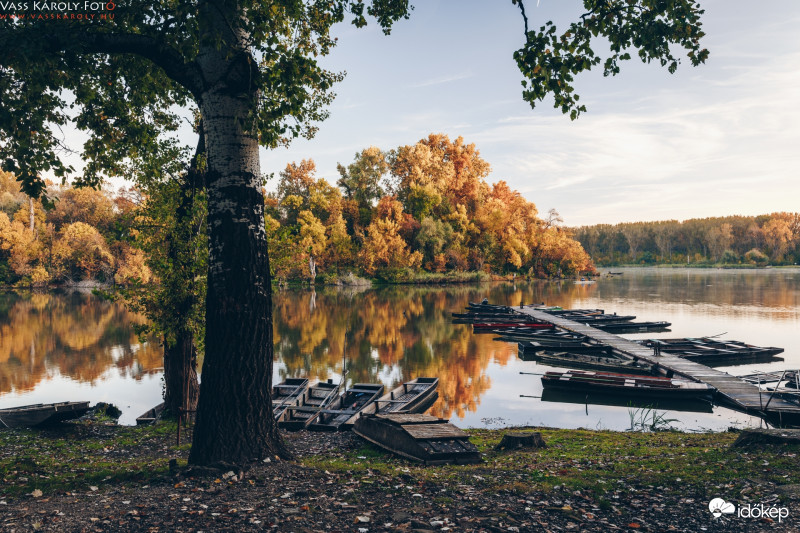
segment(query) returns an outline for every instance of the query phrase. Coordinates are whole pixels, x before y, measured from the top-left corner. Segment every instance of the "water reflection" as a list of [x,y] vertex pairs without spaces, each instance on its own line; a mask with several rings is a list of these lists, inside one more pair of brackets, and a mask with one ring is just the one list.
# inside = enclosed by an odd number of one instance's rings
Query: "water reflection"
[[[543,402],[532,397],[542,393],[539,378],[518,373],[551,370],[518,358],[516,345],[492,340],[494,335],[473,335],[470,326],[450,324],[450,313],[482,299],[513,305],[540,302],[574,308],[602,308],[624,314],[637,314],[641,320],[670,320],[673,330],[662,337],[702,336],[727,331],[726,337],[755,344],[785,347],[785,362],[724,368],[735,374],[800,367],[800,270],[738,271],[638,269],[588,285],[563,282],[498,283],[481,285],[399,286],[380,288],[332,288],[276,291],[274,298],[275,379],[302,377],[338,380],[346,360],[348,382],[382,382],[388,387],[423,375],[440,377],[439,399],[431,412],[463,426],[483,426],[490,420],[510,424],[540,424],[567,427],[580,426],[624,429],[629,424],[626,407]],[[133,324],[142,319],[118,304],[80,293],[0,293],[0,407],[45,401],[74,400],[110,401],[121,405],[127,422],[160,400],[161,349],[157,342],[140,343],[133,331]],[[685,419],[686,427],[712,427],[720,430],[744,418],[716,408],[714,414],[702,413]]]
[[145,374],[157,372],[162,365],[160,348],[154,343],[139,343],[131,325],[142,319],[130,313],[120,304],[102,300],[92,295],[75,292],[67,294],[15,293],[0,293],[0,395],[11,392],[18,394],[32,391],[46,379],[56,374],[81,382],[96,383],[107,374],[109,369],[116,369],[119,376],[139,381]]
[[[595,284],[577,284],[569,281],[436,287],[392,287],[355,292],[332,289],[312,292],[284,291],[276,294],[275,336],[279,378],[307,376],[320,379],[340,375],[343,365],[342,349],[346,346],[348,382],[382,382],[388,387],[419,376],[440,377],[440,398],[431,411],[437,416],[460,419],[462,425],[482,425],[488,418],[513,424],[538,423],[561,425],[569,422],[562,416],[565,406],[553,409],[553,403],[531,402],[520,404],[520,394],[533,396],[542,392],[538,379],[517,380],[511,375],[525,369],[540,372],[549,368],[519,361],[515,345],[492,341],[493,335],[474,335],[469,326],[450,324],[450,313],[485,297],[494,302],[514,305],[543,302],[564,307],[598,307],[626,314],[638,314],[642,320],[674,320],[672,332],[659,335],[669,337],[708,335],[728,331],[726,338],[786,347],[788,367],[800,365],[795,339],[800,311],[800,271],[740,271],[628,269],[623,276],[599,279]],[[703,427],[721,428],[751,420],[726,410],[718,410],[715,421],[710,415],[698,422]],[[600,425],[620,429],[626,427],[627,411],[595,409]],[[770,368],[770,364],[750,365],[745,370]],[[710,413],[707,405],[702,409],[674,409]]]
[[[436,376],[440,378],[439,399],[432,412],[438,416],[448,417],[454,414],[463,418],[465,411],[475,411],[480,403],[480,398],[492,385],[485,371],[490,361],[503,365],[511,357],[516,357],[516,347],[491,341],[491,336],[473,335],[470,327],[450,324],[450,312],[467,305],[468,301],[487,295],[487,288],[463,287],[391,287],[355,293],[350,291],[333,289],[309,292],[285,291],[276,294],[274,325],[276,355],[280,363],[276,379],[305,376],[321,379],[340,373],[346,359],[348,382],[382,382],[389,386],[421,376]],[[492,286],[488,292],[508,292],[510,287]]]

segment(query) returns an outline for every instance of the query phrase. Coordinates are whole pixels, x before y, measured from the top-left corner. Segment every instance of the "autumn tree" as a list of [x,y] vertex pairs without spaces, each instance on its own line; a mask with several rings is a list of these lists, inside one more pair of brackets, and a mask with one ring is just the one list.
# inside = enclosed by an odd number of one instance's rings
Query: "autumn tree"
[[388,196],[381,199],[377,207],[377,214],[367,229],[363,246],[360,253],[360,259],[364,271],[371,275],[383,269],[394,269],[415,268],[420,266],[422,259],[422,254],[411,250],[399,232],[404,218],[403,207],[401,203],[393,197]]
[[654,231],[654,241],[663,259],[669,261],[671,257],[676,231],[677,221],[665,221],[667,222],[660,223]]
[[83,222],[75,222],[65,226],[61,231],[62,239],[59,246],[55,252],[57,259],[63,263],[68,263],[73,266],[67,274],[72,279],[95,279],[101,274],[107,279],[113,267],[113,258],[105,240],[96,228]]
[[624,236],[629,248],[631,260],[635,262],[637,258],[637,254],[647,238],[647,229],[644,225],[636,223],[630,223],[628,224],[623,224],[620,230]]
[[371,213],[376,201],[384,195],[384,178],[390,168],[385,155],[378,147],[369,147],[356,154],[353,162],[346,167],[341,164],[336,165],[340,176],[336,184],[342,189],[344,198],[351,203],[350,216],[351,227],[359,228],[368,225],[371,219]]
[[763,231],[765,240],[771,255],[774,260],[780,260],[788,248],[794,237],[791,226],[785,219],[779,218],[773,218],[763,225]]
[[[0,94],[4,106],[0,118],[0,141],[5,170],[15,172],[26,194],[37,197],[45,190],[40,175],[49,171],[61,178],[71,170],[63,159],[58,129],[71,122],[87,132],[89,139],[84,145],[84,183],[97,183],[102,174],[124,174],[126,163],[158,149],[159,133],[177,128],[174,106],[194,104],[202,119],[207,158],[209,251],[205,367],[190,462],[247,461],[275,454],[286,455],[271,415],[270,398],[272,342],[270,285],[258,146],[277,147],[300,135],[312,135],[315,120],[323,118],[331,87],[341,76],[323,70],[316,61],[336,44],[329,31],[332,25],[348,18],[357,26],[364,26],[368,14],[388,33],[392,23],[410,14],[409,0],[250,1],[228,0],[182,3],[142,0],[118,15],[112,25],[67,21],[45,26],[21,20],[10,21],[0,36]],[[615,74],[634,48],[643,61],[657,61],[674,72],[678,62],[670,45],[684,47],[693,65],[704,61],[708,53],[700,48],[700,6],[693,0],[678,0],[666,3],[637,0],[585,1],[587,12],[560,34],[552,22],[530,31],[522,0],[513,0],[524,19],[523,46],[514,55],[525,80],[524,99],[533,105],[552,93],[555,105],[573,118],[584,111],[573,86],[573,76],[603,63],[604,74]],[[595,52],[597,37],[609,40],[611,51],[605,60]]]
[[723,254],[723,252],[729,248],[733,240],[732,225],[725,223],[719,225],[715,225],[709,228],[706,235],[706,241],[710,254],[714,260],[719,261]]

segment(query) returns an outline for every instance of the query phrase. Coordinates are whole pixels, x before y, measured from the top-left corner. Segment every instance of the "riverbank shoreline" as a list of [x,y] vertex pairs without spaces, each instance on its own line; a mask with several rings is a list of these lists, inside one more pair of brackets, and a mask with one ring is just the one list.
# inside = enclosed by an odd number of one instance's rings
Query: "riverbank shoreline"
[[[795,531],[800,523],[800,479],[797,470],[798,445],[771,445],[755,449],[732,447],[738,432],[706,433],[653,432],[649,433],[531,428],[541,432],[548,448],[516,451],[494,450],[506,430],[468,430],[482,454],[483,464],[426,467],[387,454],[350,433],[319,434],[305,431],[282,434],[297,457],[294,461],[273,460],[199,475],[186,469],[189,444],[175,445],[175,423],[167,421],[151,427],[114,426],[97,422],[31,430],[0,431],[0,471],[5,482],[0,494],[0,529],[7,531],[362,531],[701,531]],[[716,519],[708,509],[709,500],[719,497],[740,507],[758,505],[788,509],[788,517],[780,519],[725,516]]]
[[610,270],[615,268],[628,269],[708,269],[733,270],[779,270],[784,269],[788,270],[800,268],[798,265],[768,265],[764,266],[737,264],[679,264],[608,264],[596,265],[601,275],[609,273],[603,270]]

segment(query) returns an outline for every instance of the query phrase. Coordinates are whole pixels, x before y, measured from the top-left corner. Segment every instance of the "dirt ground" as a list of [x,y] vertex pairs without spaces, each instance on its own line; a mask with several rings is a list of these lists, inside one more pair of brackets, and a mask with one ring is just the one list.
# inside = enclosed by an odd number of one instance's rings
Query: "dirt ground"
[[[800,500],[795,492],[788,496],[793,516],[781,520],[726,517],[714,518],[707,507],[714,488],[667,494],[642,479],[640,485],[607,489],[602,498],[592,490],[572,490],[558,484],[545,490],[526,485],[513,469],[494,470],[489,463],[467,467],[437,467],[433,470],[387,456],[350,433],[324,434],[301,431],[285,436],[298,460],[261,462],[247,469],[200,473],[178,468],[145,482],[109,483],[69,490],[54,490],[35,495],[4,496],[0,489],[0,530],[4,532],[52,531],[57,532],[131,531],[158,532],[209,532],[228,531],[329,532],[436,531],[492,532],[563,531],[588,532],[628,531],[735,532],[768,531],[800,531]],[[151,443],[150,448],[136,453],[163,454],[168,444]],[[186,457],[186,447],[169,452],[175,457]],[[765,494],[762,501],[768,505],[771,495]],[[10,448],[0,453],[21,453]],[[114,451],[101,451],[113,458]]]

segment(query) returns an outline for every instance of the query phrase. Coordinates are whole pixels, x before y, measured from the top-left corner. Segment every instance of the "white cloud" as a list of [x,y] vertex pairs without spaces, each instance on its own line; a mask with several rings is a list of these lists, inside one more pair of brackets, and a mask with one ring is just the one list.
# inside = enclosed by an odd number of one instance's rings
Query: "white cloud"
[[795,104],[800,83],[800,54],[794,53],[769,62],[764,58],[724,78],[697,82],[681,93],[662,90],[634,103],[635,111],[619,111],[585,115],[573,123],[562,117],[511,116],[497,120],[494,126],[472,136],[486,157],[501,149],[513,155],[494,162],[494,179],[505,179],[539,204],[552,202],[570,224],[696,216],[742,213],[752,214],[784,209],[796,210],[800,189],[795,174],[800,165],[800,112]]
[[412,88],[422,88],[445,84],[470,78],[475,75],[469,72],[464,72],[466,73],[456,74],[431,79],[409,85]]

